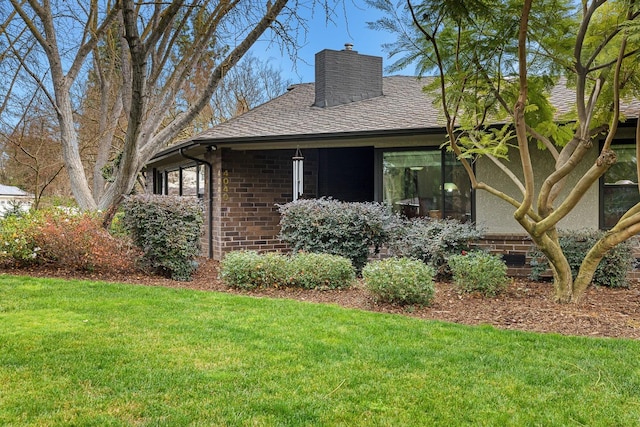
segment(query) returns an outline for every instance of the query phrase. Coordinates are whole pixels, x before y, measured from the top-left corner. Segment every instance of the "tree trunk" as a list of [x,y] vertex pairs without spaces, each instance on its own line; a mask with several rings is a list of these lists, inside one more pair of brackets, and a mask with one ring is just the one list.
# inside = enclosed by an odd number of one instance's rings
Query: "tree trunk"
[[75,199],[81,210],[95,210],[97,207],[92,195],[81,159],[79,149],[77,132],[74,126],[71,102],[61,94],[56,93],[58,100],[59,123],[61,124],[62,154],[69,178],[72,192]]
[[553,274],[555,295],[554,300],[559,303],[568,303],[573,301],[573,295],[574,283],[570,266],[568,261],[560,246],[557,236],[551,239],[547,234],[541,238],[534,238],[534,242],[538,248],[542,251],[549,261],[551,270]]

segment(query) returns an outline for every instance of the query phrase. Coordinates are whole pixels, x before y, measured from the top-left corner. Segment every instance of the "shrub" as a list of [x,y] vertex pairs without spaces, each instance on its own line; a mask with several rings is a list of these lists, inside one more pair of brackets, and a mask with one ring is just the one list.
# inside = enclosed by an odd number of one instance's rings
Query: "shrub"
[[288,269],[289,285],[306,289],[335,289],[346,288],[352,285],[355,278],[355,272],[350,260],[341,256],[328,254],[308,253],[301,252],[292,256],[290,260]]
[[462,223],[453,219],[438,220],[422,218],[404,220],[401,226],[397,228],[393,238],[389,243],[389,250],[394,256],[411,258],[423,261],[434,268],[437,277],[447,277],[449,273],[447,262],[449,256],[470,250],[472,242],[476,241],[483,236],[483,231],[477,228],[473,223]]
[[21,218],[11,217],[2,221],[2,255],[5,260],[19,266],[35,264],[48,264],[67,269],[90,271],[134,271],[138,254],[126,240],[113,237],[102,227],[99,217],[89,213],[71,213],[56,209],[28,213]]
[[448,262],[455,285],[464,292],[472,292],[476,291],[486,296],[494,296],[502,292],[507,287],[509,280],[506,274],[508,268],[500,256],[480,251],[473,251],[468,253],[450,256]]
[[42,213],[35,211],[19,216],[13,215],[8,216],[0,221],[0,259],[4,265],[11,264],[17,266],[23,266],[37,263],[36,259],[40,250],[34,239],[34,234],[42,220]]
[[435,293],[435,288],[433,280],[434,272],[430,266],[425,265],[422,261],[405,258],[388,258],[388,259],[372,261],[363,268],[362,274],[366,288],[373,294],[376,301],[404,305],[430,305]]
[[200,238],[202,234],[204,213],[202,203],[194,198],[171,196],[145,195],[129,196],[123,204],[124,216],[123,220],[125,228],[129,231],[134,243],[142,250],[145,263],[152,268],[170,276],[174,280],[186,281],[190,279],[197,266],[196,260],[200,252]]
[[351,285],[355,277],[355,273],[350,261],[343,257],[325,254],[300,253],[289,256],[278,253],[271,253],[259,254],[254,251],[236,251],[227,254],[221,263],[220,278],[230,286],[242,289],[251,289],[289,286],[310,289],[332,289],[345,288]]
[[287,260],[286,256],[279,253],[272,253],[260,254],[255,251],[235,251],[226,254],[220,265],[220,278],[229,286],[242,289],[250,289],[276,287],[287,285]]
[[[628,274],[634,266],[636,261],[633,254],[632,245],[628,240],[617,245],[608,252],[600,262],[593,276],[592,283],[599,286],[616,287],[628,287],[629,283],[627,278]],[[579,231],[562,232],[559,238],[560,245],[570,265],[573,278],[577,276],[580,266],[586,255],[593,245],[603,236],[604,232],[595,230],[577,230]],[[531,264],[532,268],[530,276],[532,280],[539,280],[541,276],[549,267],[549,263],[546,257],[537,248],[528,253],[532,259]]]
[[280,225],[281,229],[280,238],[291,245],[294,251],[324,253],[343,256],[351,260],[357,271],[361,270],[368,260],[371,249],[377,254],[380,247],[388,241],[393,228],[397,223],[397,218],[388,207],[378,203],[347,203],[325,198],[309,200],[299,200],[279,206],[281,217]]

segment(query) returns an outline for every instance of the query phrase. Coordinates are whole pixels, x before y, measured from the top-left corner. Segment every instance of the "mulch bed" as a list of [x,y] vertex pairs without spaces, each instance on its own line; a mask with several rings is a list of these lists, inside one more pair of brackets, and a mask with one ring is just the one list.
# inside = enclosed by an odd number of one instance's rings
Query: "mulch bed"
[[630,289],[614,289],[598,287],[590,287],[581,301],[576,304],[561,305],[553,302],[553,286],[547,282],[535,282],[523,279],[514,279],[506,292],[495,298],[485,298],[479,295],[458,293],[450,283],[442,282],[437,283],[435,300],[430,307],[402,307],[386,304],[376,304],[361,284],[347,290],[313,291],[286,288],[245,291],[231,289],[218,279],[218,262],[209,260],[202,263],[191,282],[179,282],[157,276],[139,273],[123,274],[77,272],[41,267],[26,269],[4,269],[0,271],[10,274],[20,274],[41,277],[53,277],[113,281],[151,286],[162,286],[249,295],[257,297],[286,298],[315,303],[329,303],[351,308],[404,315],[425,319],[431,319],[470,325],[492,325],[498,328],[570,335],[627,338],[640,339],[640,287],[636,282]]

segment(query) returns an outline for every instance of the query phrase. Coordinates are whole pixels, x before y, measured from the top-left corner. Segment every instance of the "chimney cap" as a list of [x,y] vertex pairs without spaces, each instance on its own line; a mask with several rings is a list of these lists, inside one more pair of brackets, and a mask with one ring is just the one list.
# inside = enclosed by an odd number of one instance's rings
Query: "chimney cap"
[[344,46],[345,46],[345,50],[348,51],[352,51],[353,49],[353,43],[345,43]]

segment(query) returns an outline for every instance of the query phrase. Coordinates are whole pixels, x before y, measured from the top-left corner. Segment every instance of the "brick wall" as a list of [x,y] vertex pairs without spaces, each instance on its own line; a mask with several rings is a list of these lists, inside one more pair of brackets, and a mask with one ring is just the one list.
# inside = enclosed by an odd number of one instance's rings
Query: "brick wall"
[[[530,271],[530,258],[527,254],[533,248],[533,244],[530,238],[525,235],[507,234],[495,235],[489,235],[479,242],[478,246],[497,254],[505,254],[508,258],[516,263],[508,263],[508,275],[516,277],[525,277],[529,275]],[[636,258],[640,258],[640,240],[636,237],[631,240]],[[632,280],[640,280],[640,269],[636,268],[627,276]],[[520,264],[519,260],[524,260],[524,264]],[[551,277],[550,271],[548,276]]]
[[[508,262],[508,274],[511,276],[521,277],[528,276],[530,269],[529,263],[530,259],[527,255],[532,248],[533,243],[528,236],[513,234],[503,234],[499,235],[489,235],[479,242],[477,246],[495,254],[507,255],[507,258],[516,262]],[[524,264],[517,262],[524,258]]]
[[[287,245],[278,239],[280,215],[276,204],[284,204],[292,200],[292,162],[293,150],[251,151],[234,151],[225,149],[211,153],[214,172],[213,259],[221,259],[225,253],[235,250],[280,251],[288,250]],[[304,152],[305,184],[305,193],[316,194],[317,153],[312,149]]]

